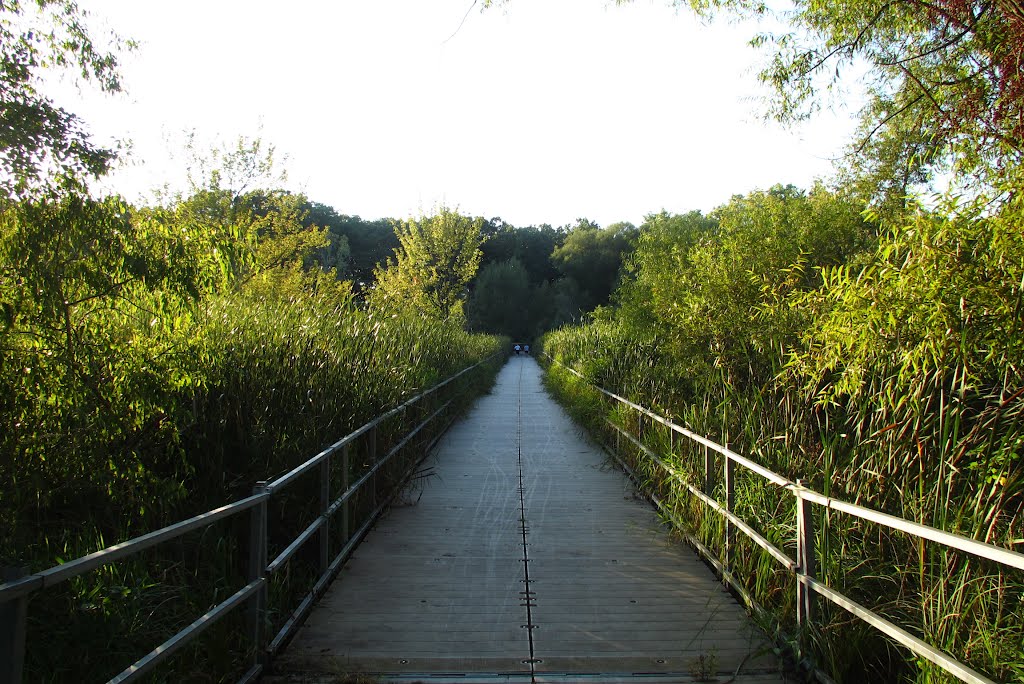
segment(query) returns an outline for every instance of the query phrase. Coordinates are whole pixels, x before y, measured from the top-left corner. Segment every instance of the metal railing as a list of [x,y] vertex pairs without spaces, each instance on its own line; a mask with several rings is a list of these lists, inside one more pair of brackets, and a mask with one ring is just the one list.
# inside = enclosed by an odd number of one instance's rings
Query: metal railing
[[[399,439],[381,458],[377,454],[377,430],[387,419],[397,416],[492,359],[494,354],[468,367],[358,428],[289,472],[271,481],[257,483],[251,496],[91,554],[36,573],[14,577],[4,577],[0,589],[0,684],[18,684],[22,679],[29,595],[170,541],[234,516],[249,513],[249,551],[247,584],[108,681],[112,684],[136,681],[237,608],[248,606],[246,631],[252,654],[247,670],[239,682],[251,682],[261,675],[267,661],[277,653],[299,626],[355,548],[443,434],[447,426],[401,471],[390,491],[377,497],[377,477],[423,429],[440,417],[453,401],[448,399]],[[319,575],[311,590],[302,598],[268,644],[263,633],[268,624],[267,597],[269,579],[288,564],[296,552],[316,536],[319,540]],[[273,496],[313,471],[319,472],[319,515],[268,562],[269,529],[268,505]],[[355,531],[350,531],[350,502],[367,485],[374,490],[370,500],[373,508]],[[368,469],[350,484],[350,447],[363,436],[368,440]],[[340,512],[342,536],[346,541],[333,559],[330,555],[330,532],[333,520]],[[343,492],[331,500],[332,462],[339,457]]]
[[[1024,570],[1024,554],[823,495],[806,487],[806,480],[792,481],[737,453],[724,446],[695,433],[648,409],[594,384],[581,374],[544,353],[543,355],[612,400],[638,413],[638,436],[642,431],[642,420],[644,416],[704,447],[704,478],[701,488],[693,485],[682,471],[667,462],[615,421],[606,419],[617,437],[625,438],[671,478],[725,520],[724,558],[719,558],[703,543],[685,530],[674,510],[654,494],[648,494],[657,507],[673,521],[675,525],[754,611],[766,613],[731,571],[736,529],[742,532],[796,578],[797,599],[796,603],[797,621],[802,627],[813,620],[816,595],[846,610],[922,658],[926,659],[963,681],[973,684],[995,684],[992,680],[815,578],[816,553],[812,506],[845,513],[864,520],[1016,569]],[[738,465],[792,494],[796,500],[796,559],[793,559],[735,514],[735,469]],[[715,458],[711,452],[723,455],[724,503],[713,498]],[[631,467],[615,453],[615,458],[638,484],[642,481]]]

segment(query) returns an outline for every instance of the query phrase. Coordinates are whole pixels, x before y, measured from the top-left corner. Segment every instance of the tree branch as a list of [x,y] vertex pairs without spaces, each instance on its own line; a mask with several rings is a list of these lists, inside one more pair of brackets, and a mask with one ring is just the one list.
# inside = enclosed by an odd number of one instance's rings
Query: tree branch
[[925,97],[922,93],[916,98],[899,109],[886,117],[880,122],[866,135],[861,143],[856,149],[855,154],[860,154],[878,131],[894,119],[912,107]]
[[882,6],[868,24],[862,28],[854,40],[840,45],[833,49],[816,63],[806,70],[803,75],[809,74],[821,67],[826,62],[834,56],[842,51],[853,49],[859,44],[866,34],[877,22],[881,17],[884,12],[894,4],[893,2],[888,2]]
[[442,46],[447,43],[459,33],[467,20],[470,14],[474,8],[477,4],[478,0],[474,0],[470,6],[463,17],[462,20],[456,30],[447,39],[442,42]]
[[879,62],[879,66],[888,66],[886,67],[898,66],[915,61],[945,49],[954,45],[972,32],[973,26],[965,29],[954,38],[923,52],[899,60]]

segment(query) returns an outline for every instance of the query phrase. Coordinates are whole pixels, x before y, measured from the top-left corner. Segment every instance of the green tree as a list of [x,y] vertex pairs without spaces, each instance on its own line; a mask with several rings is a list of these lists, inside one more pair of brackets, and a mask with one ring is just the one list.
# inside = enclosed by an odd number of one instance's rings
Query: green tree
[[399,245],[393,226],[394,221],[386,219],[368,221],[356,216],[340,214],[332,207],[316,202],[309,202],[303,207],[308,216],[304,222],[307,226],[319,226],[327,229],[330,245],[319,257],[325,267],[336,267],[339,273],[352,280],[355,287],[365,289],[373,283],[375,269],[385,264],[388,258]]
[[507,261],[489,264],[482,267],[476,279],[473,291],[466,305],[467,322],[474,331],[505,335],[517,340],[529,340],[534,337],[539,322],[536,317],[538,313],[537,289],[531,285],[528,273],[518,260],[512,259]]
[[846,263],[869,247],[874,228],[861,217],[857,201],[819,185],[807,193],[791,186],[780,186],[736,197],[706,217],[695,211],[681,216],[653,215],[645,222],[631,266],[632,278],[619,293],[625,320],[632,320],[639,332],[654,324],[665,335],[673,353],[698,374],[713,366],[724,370],[733,381],[765,382],[781,364],[781,350],[793,348],[806,324],[807,308],[792,308],[790,299],[795,293],[821,287],[820,268]]
[[603,229],[586,219],[579,219],[566,236],[562,244],[552,251],[551,260],[561,273],[575,281],[586,296],[584,308],[589,309],[608,303],[612,292],[618,283],[619,275],[625,255],[631,250],[637,234],[636,228],[630,223],[618,223]]
[[67,177],[78,179],[104,174],[116,156],[115,150],[104,148],[91,141],[79,117],[59,106],[41,91],[43,72],[56,71],[71,74],[77,81],[95,83],[103,92],[116,93],[122,88],[118,68],[118,53],[134,45],[115,36],[109,36],[108,47],[99,46],[87,26],[87,13],[73,0],[4,0],[0,5],[0,162],[0,194],[6,198],[33,197]]
[[434,216],[396,222],[395,229],[400,245],[395,252],[395,260],[388,260],[387,267],[376,271],[377,285],[371,299],[375,305],[393,309],[411,307],[429,315],[444,319],[463,316],[463,303],[467,295],[467,287],[475,275],[480,263],[483,219],[471,219],[443,206]]
[[496,231],[486,239],[482,247],[483,254],[482,265],[517,259],[527,271],[532,284],[537,285],[555,280],[561,275],[551,260],[552,253],[564,236],[549,225],[519,227],[503,224],[501,229]]
[[[784,16],[791,29],[778,34],[757,36],[751,43],[770,49],[770,60],[760,77],[776,91],[769,112],[784,122],[805,119],[826,104],[829,94],[841,91],[844,77],[854,68],[866,67],[867,101],[861,112],[861,127],[852,147],[852,170],[863,179],[875,181],[864,186],[871,199],[883,205],[901,201],[918,181],[926,180],[937,171],[949,171],[972,186],[980,174],[997,178],[1005,168],[1020,163],[1024,148],[1024,8],[1019,0],[839,0],[832,2],[797,0]],[[744,16],[758,16],[768,11],[761,0],[675,0],[674,4],[688,4],[705,17],[725,10]]]
[[[166,206],[150,210],[155,218],[169,225],[181,225],[217,238],[224,261],[223,287],[231,286],[234,290],[259,289],[266,295],[280,288],[279,295],[293,294],[300,281],[303,268],[327,271],[336,276],[336,262],[344,259],[344,245],[332,244],[327,229],[310,222],[306,197],[281,190],[261,189],[283,181],[286,174],[278,170],[274,146],[266,145],[258,138],[240,137],[229,145],[216,145],[206,152],[200,152],[192,134],[185,149],[190,158],[188,172],[191,194],[173,196]],[[323,254],[328,255],[335,263],[324,263]]]
[[[198,324],[195,303],[219,286],[225,255],[216,237],[199,226],[168,223],[149,212],[136,213],[116,197],[98,201],[68,192],[58,200],[19,202],[0,212],[0,307],[4,313],[0,331],[0,384],[4,389],[0,410],[7,426],[0,441],[0,477],[31,494],[10,499],[2,514],[53,525],[43,512],[87,507],[98,522],[120,519],[117,511],[132,511],[137,504],[151,509],[170,503],[183,494],[173,482],[181,467],[180,452],[172,447],[178,431],[169,416],[170,394],[194,386],[202,362],[193,343]],[[12,520],[3,520],[4,529],[17,529]],[[113,501],[113,490],[121,492],[121,500]]]

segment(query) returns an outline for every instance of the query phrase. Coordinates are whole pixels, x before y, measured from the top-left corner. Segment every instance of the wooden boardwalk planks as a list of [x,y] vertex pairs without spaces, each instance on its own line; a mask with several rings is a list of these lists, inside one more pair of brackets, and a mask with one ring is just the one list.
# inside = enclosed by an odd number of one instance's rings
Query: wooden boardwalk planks
[[466,681],[469,673],[488,681],[626,681],[636,676],[648,681],[687,681],[701,656],[723,681],[740,672],[734,681],[755,684],[783,681],[766,641],[711,573],[687,548],[671,540],[651,508],[543,390],[539,366],[529,357],[513,357],[501,372],[495,387],[441,442],[430,462],[437,475],[427,481],[417,503],[393,509],[370,533],[274,668],[290,675],[376,673],[412,682],[419,673],[433,681]]

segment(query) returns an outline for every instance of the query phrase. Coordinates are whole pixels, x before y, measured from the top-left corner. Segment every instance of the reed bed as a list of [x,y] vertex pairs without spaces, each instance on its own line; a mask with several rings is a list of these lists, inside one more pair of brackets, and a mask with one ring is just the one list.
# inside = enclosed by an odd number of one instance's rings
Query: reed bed
[[[73,466],[31,472],[16,452],[31,452],[33,441],[6,442],[5,468],[22,486],[3,493],[3,557],[33,572],[249,495],[256,483],[284,473],[365,422],[458,371],[491,356],[504,347],[503,339],[466,333],[458,325],[411,315],[383,315],[360,307],[348,297],[286,297],[236,294],[210,297],[169,347],[164,362],[172,371],[148,374],[147,383],[124,382],[123,392],[140,391],[140,397],[119,396],[116,404],[144,407],[135,425],[160,424],[142,435],[126,454],[124,432],[101,442],[77,441],[78,452],[64,456]],[[107,566],[31,598],[26,673],[29,681],[105,681],[246,583],[249,516],[243,514],[126,561]],[[234,681],[250,647],[243,635],[244,611],[238,611],[151,677],[155,681]],[[445,401],[453,401],[448,420],[489,387],[500,361],[495,359],[435,396],[386,422],[377,431],[378,454]],[[307,476],[273,500],[270,515],[271,558],[318,514],[319,483]],[[317,576],[315,541],[274,577],[270,590],[270,630],[278,628]],[[369,448],[363,440],[354,447],[347,481],[357,478],[369,464]],[[406,448],[408,458],[416,458],[447,421],[440,421]],[[353,525],[378,503],[366,494],[349,506]],[[400,475],[394,467],[379,474],[377,485],[382,496]],[[346,476],[335,467],[331,488],[338,493]],[[47,489],[75,492],[67,497],[46,497]],[[343,542],[341,530],[334,528],[334,554]]]
[[[933,211],[921,210],[871,236],[851,222],[849,247],[839,256],[812,251],[835,236],[834,219],[806,221],[807,243],[784,233],[800,222],[785,216],[785,206],[800,206],[814,196],[755,194],[752,199],[777,208],[772,215],[746,210],[743,197],[728,209],[744,219],[730,224],[728,211],[712,229],[684,217],[654,216],[642,231],[630,278],[619,291],[617,308],[600,312],[590,323],[549,333],[542,340],[543,350],[593,383],[649,408],[826,495],[1018,551],[1024,546],[1024,374],[1020,326],[1024,288],[1024,202],[1017,195],[1000,205],[957,205],[955,199]],[[816,512],[818,574],[826,583],[995,680],[1024,682],[1024,578],[1020,573],[838,513]],[[841,682],[946,682],[953,678],[895,644],[849,614],[822,601],[819,616],[802,634],[796,627],[794,580],[741,536],[735,554],[735,574],[764,611],[765,629],[792,645],[795,656]],[[607,405],[586,384],[553,363],[547,375],[552,388],[593,431],[609,441],[608,417],[632,432],[695,485],[703,478],[703,452],[648,425],[641,429],[634,412]],[[736,503],[738,515],[794,558],[794,497],[737,468]],[[722,521],[673,479],[646,464],[626,441],[619,443],[655,493],[675,506],[680,526],[718,555],[723,551]],[[766,233],[774,244],[788,241],[793,263],[779,262],[783,249],[763,258]]]
[[[658,369],[666,361],[600,323],[548,334],[542,347],[558,361],[581,372],[591,381],[715,440],[792,479],[804,478],[823,493],[901,514],[947,530],[993,540],[982,532],[998,512],[978,508],[975,497],[950,497],[936,517],[921,516],[921,500],[929,489],[946,491],[936,472],[929,481],[916,466],[903,482],[889,481],[887,497],[858,495],[853,478],[859,453],[844,434],[810,434],[806,418],[793,408],[797,402],[783,393],[739,392],[725,386],[681,399]],[[1024,681],[1024,575],[839,513],[817,513],[818,576],[836,589],[998,681]],[[733,572],[763,611],[754,613],[768,633],[789,647],[794,660],[819,669],[837,681],[943,682],[957,680],[931,664],[917,658],[838,607],[822,601],[814,626],[801,632],[797,626],[794,577],[740,533],[733,551]],[[647,491],[672,504],[676,524],[722,558],[724,554],[724,521],[607,425],[608,419],[627,429],[698,488],[704,483],[704,452],[698,445],[638,418],[635,411],[606,399],[585,382],[553,363],[547,368],[547,382],[558,397],[589,430],[621,453],[642,479]],[[736,513],[770,541],[795,559],[795,498],[737,467]],[[994,540],[1012,547],[1019,530],[1007,528]],[[724,501],[720,459],[715,486],[716,499]],[[1003,436],[992,440],[997,445],[1010,438]]]

